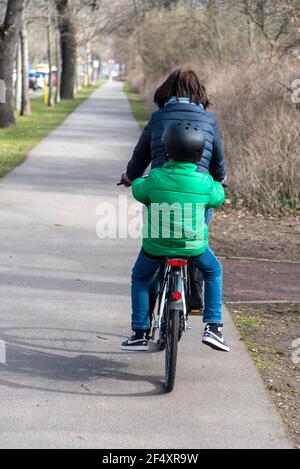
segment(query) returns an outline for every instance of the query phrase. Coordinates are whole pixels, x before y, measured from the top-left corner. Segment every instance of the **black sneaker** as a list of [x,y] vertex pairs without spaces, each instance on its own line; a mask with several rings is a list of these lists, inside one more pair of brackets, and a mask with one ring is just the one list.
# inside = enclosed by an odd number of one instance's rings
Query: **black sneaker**
[[143,351],[147,351],[148,349],[148,333],[145,331],[132,331],[132,336],[125,341],[121,344],[121,350]]
[[202,340],[203,343],[207,345],[216,350],[220,351],[229,352],[230,350],[229,346],[228,346],[223,337],[222,328],[223,324],[215,324],[209,323],[207,324],[206,324]]

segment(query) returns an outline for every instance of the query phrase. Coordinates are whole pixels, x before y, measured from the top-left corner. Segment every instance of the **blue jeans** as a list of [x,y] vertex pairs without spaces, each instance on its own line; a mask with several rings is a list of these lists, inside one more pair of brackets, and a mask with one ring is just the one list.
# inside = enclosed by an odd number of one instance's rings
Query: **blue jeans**
[[[132,311],[131,325],[133,330],[146,330],[150,328],[149,313],[149,296],[157,291],[157,286],[159,278],[159,267],[163,259],[162,257],[153,258],[148,257],[143,250],[141,250],[132,271],[132,284],[131,289]],[[222,322],[222,266],[209,247],[202,255],[195,257],[190,257],[189,261],[196,265],[203,273],[205,287],[204,298],[204,309],[203,322],[218,323]]]

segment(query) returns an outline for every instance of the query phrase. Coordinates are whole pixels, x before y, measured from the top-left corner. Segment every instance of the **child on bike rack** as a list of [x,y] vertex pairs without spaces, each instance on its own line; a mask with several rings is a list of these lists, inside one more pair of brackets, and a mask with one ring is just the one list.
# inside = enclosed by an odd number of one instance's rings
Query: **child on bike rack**
[[[210,248],[208,240],[208,227],[205,221],[205,209],[218,207],[224,203],[224,190],[221,184],[215,181],[209,174],[197,171],[197,163],[201,158],[205,143],[204,134],[194,122],[181,120],[170,124],[163,133],[163,141],[168,160],[161,168],[151,169],[148,178],[138,178],[132,182],[132,191],[134,198],[147,206],[147,212],[144,221],[142,247],[132,271],[132,284],[131,288],[132,310],[131,323],[133,335],[120,345],[122,350],[147,350],[150,330],[149,307],[149,295],[156,291],[160,265],[165,256],[185,257],[203,272],[205,287],[203,321],[205,325],[202,342],[216,350],[228,352],[230,350],[223,336],[222,311],[222,266]],[[165,220],[168,220],[169,226],[165,226]]]

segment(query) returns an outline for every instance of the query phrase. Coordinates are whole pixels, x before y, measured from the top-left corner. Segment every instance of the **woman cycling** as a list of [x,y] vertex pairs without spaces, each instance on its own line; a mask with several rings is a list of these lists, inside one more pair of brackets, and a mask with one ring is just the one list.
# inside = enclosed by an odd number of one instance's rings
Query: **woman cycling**
[[[199,80],[196,74],[193,70],[178,69],[171,74],[155,92],[154,101],[160,110],[153,113],[150,120],[144,129],[134,150],[126,170],[121,177],[121,182],[126,186],[130,186],[133,181],[142,176],[147,167],[151,164],[151,169],[162,166],[167,160],[162,138],[163,133],[167,126],[174,121],[183,120],[193,122],[201,129],[205,136],[205,146],[202,158],[197,164],[199,171],[209,173],[215,181],[226,183],[226,174],[223,147],[215,116],[207,110],[209,103],[205,87]],[[202,308],[202,277],[199,269],[194,269],[191,280],[192,291],[191,308]],[[208,209],[206,216],[206,223],[209,224],[213,209]]]

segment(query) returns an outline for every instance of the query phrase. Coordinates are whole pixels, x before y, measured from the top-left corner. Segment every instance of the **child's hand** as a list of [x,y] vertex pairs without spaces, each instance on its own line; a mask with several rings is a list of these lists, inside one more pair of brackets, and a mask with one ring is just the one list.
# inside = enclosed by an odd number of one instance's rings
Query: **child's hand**
[[226,186],[226,185],[228,178],[226,175],[224,178],[220,183],[224,186]]

